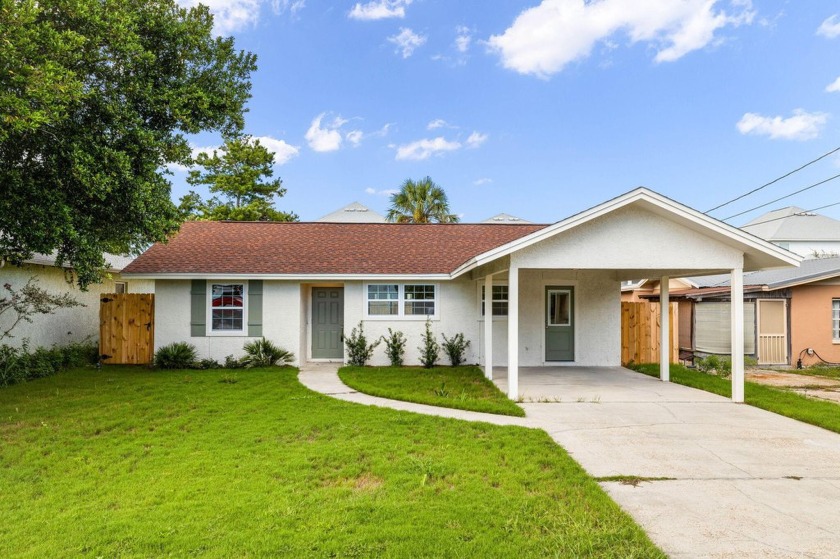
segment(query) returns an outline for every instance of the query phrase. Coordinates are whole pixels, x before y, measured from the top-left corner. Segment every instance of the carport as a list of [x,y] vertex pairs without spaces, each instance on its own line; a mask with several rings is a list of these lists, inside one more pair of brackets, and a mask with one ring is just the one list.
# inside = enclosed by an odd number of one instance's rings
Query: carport
[[[743,272],[799,265],[800,257],[786,250],[647,189],[640,188],[475,257],[460,267],[453,275],[470,274],[471,278],[484,284],[485,293],[494,293],[494,286],[507,285],[507,328],[494,327],[494,320],[483,321],[483,365],[487,378],[494,378],[494,352],[507,367],[507,393],[512,400],[520,397],[520,367],[618,367],[620,363],[620,282],[652,277],[661,279],[661,339],[660,380],[669,382],[668,354],[668,280],[672,277],[730,274],[732,288],[731,339],[733,350],[732,361],[732,401],[744,402]],[[484,299],[485,316],[492,316],[493,296]]]

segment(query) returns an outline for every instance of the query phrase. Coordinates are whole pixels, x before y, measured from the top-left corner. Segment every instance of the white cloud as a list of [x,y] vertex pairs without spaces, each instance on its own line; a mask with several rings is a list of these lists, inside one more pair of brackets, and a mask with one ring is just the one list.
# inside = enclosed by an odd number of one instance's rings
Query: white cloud
[[196,7],[199,3],[208,6],[214,17],[213,33],[219,35],[228,35],[236,31],[240,31],[256,25],[259,19],[262,0],[178,0],[178,3],[185,7]]
[[365,189],[365,193],[371,195],[390,196],[399,192],[399,190],[395,189],[391,189],[377,190],[369,187]]
[[825,20],[824,20],[817,30],[816,34],[829,38],[835,38],[840,36],[840,19],[836,13]]
[[299,155],[300,147],[289,144],[283,140],[278,139],[268,136],[253,137],[259,141],[262,146],[266,147],[269,151],[274,152],[274,164],[279,166],[283,165],[295,157]]
[[328,152],[340,149],[342,142],[342,135],[339,129],[347,121],[337,116],[332,122],[322,127],[322,121],[327,113],[322,113],[313,119],[310,126],[305,135],[307,141],[310,148],[317,152]]
[[426,37],[415,33],[410,29],[400,27],[400,33],[387,38],[387,40],[397,46],[396,52],[402,55],[403,58],[409,58],[414,52],[414,51],[425,43],[427,39]]
[[306,4],[306,0],[272,0],[271,2],[274,13],[278,15],[282,15],[288,11],[292,16],[296,16],[298,12],[304,8]]
[[840,77],[838,77],[835,81],[828,85],[825,89],[826,92],[840,92]]
[[351,143],[354,147],[359,145],[364,137],[364,133],[360,130],[352,130],[345,135],[346,140]]
[[483,144],[488,138],[488,134],[484,134],[474,131],[466,140],[467,147],[472,148],[476,148]]
[[769,117],[753,113],[746,113],[737,124],[738,131],[744,134],[762,135],[774,139],[798,140],[802,141],[817,138],[828,119],[829,115],[825,113],[809,113],[801,109],[795,109],[792,117],[784,118],[780,116]]
[[750,0],[639,0],[631,2],[624,0],[543,0],[539,5],[521,12],[510,27],[501,34],[491,36],[488,41],[489,48],[500,55],[503,66],[514,71],[544,78],[561,71],[568,63],[588,57],[596,43],[610,44],[614,35],[621,32],[626,34],[631,44],[641,42],[653,44],[657,51],[655,58],[656,62],[674,61],[688,53],[717,42],[715,31],[727,26],[735,27],[751,23],[755,15]]
[[391,18],[405,18],[405,10],[414,0],[372,0],[365,3],[356,3],[347,16],[352,19],[363,20],[377,20]]
[[398,146],[396,157],[397,160],[424,160],[434,155],[441,155],[447,152],[455,151],[461,148],[462,144],[456,141],[449,141],[442,137],[438,137],[433,139],[424,139]]
[[494,181],[490,178],[484,177],[473,181],[473,185],[478,186],[480,186],[492,183]]
[[428,123],[427,128],[428,130],[432,130],[440,128],[454,128],[448,122],[442,119],[436,119]]
[[458,52],[464,54],[469,50],[472,39],[472,34],[470,28],[463,26],[457,26],[456,31],[457,35],[455,41],[455,45]]

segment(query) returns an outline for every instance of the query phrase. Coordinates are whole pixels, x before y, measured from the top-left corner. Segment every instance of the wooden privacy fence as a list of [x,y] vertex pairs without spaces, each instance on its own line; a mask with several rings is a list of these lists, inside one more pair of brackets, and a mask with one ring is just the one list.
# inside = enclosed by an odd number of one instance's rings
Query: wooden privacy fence
[[154,322],[154,294],[130,293],[132,294],[103,294],[100,298],[100,354],[103,363],[116,364],[146,364],[151,363],[153,356]]
[[[639,363],[660,363],[660,304],[645,302],[621,302],[621,361],[624,366],[630,362]],[[679,356],[678,339],[678,308],[677,303],[669,303],[669,314],[670,362],[677,363]]]

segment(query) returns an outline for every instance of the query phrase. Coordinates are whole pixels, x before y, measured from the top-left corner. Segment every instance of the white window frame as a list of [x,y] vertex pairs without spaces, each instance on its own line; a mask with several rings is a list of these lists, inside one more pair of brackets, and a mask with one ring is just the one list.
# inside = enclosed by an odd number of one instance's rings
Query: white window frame
[[[478,311],[479,320],[484,320],[485,317],[484,312],[484,301],[482,295],[485,286],[483,282],[480,282],[477,289]],[[492,318],[495,321],[505,321],[509,318],[507,313],[503,315],[493,315]],[[494,282],[492,287],[508,287],[508,282],[500,282],[498,283]],[[509,298],[504,300],[504,302],[509,304]],[[492,300],[491,302],[491,308],[492,306]],[[509,311],[509,305],[508,307],[508,313]]]
[[[248,326],[248,280],[208,280],[206,292],[206,336],[239,337],[247,336]],[[212,291],[213,285],[234,285],[243,285],[243,321],[241,330],[213,330],[212,319],[212,301],[213,295]]]
[[[376,321],[424,321],[428,318],[432,320],[438,320],[440,311],[440,286],[438,283],[423,281],[409,282],[368,282],[363,285],[364,311],[365,320]],[[372,300],[368,298],[369,287],[374,285],[396,285],[398,288],[398,298],[395,300],[398,304],[398,313],[386,315],[373,315],[369,314],[369,304]],[[431,286],[434,288],[435,296],[433,300],[435,312],[430,315],[406,315],[405,312],[405,286]]]
[[[128,282],[126,281],[115,281],[114,284],[114,293],[119,294],[124,294],[128,293]],[[118,286],[122,286],[122,291],[118,290]]]
[[833,343],[840,344],[840,298],[832,298],[832,335]]

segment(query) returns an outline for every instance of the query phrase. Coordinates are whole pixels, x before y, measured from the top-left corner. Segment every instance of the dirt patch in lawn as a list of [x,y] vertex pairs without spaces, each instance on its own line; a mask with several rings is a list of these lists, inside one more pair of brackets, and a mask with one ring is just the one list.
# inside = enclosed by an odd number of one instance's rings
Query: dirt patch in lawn
[[774,387],[786,389],[810,397],[822,399],[840,403],[840,380],[823,377],[769,370],[759,370],[746,371],[746,380]]

